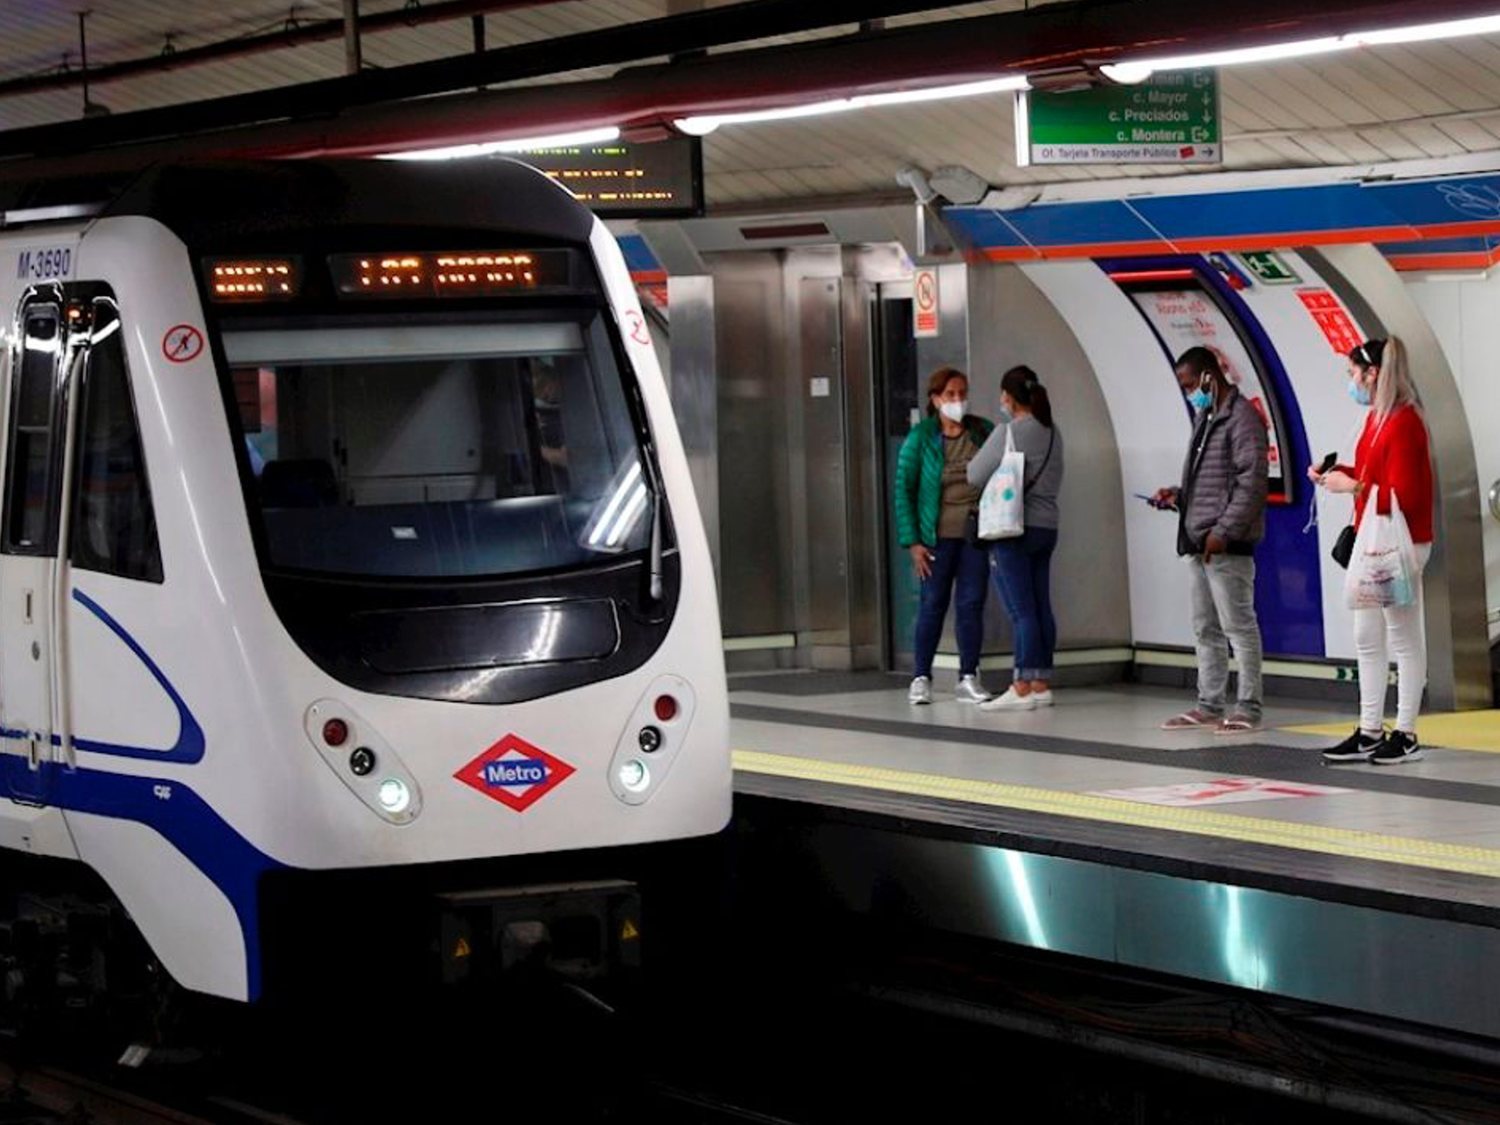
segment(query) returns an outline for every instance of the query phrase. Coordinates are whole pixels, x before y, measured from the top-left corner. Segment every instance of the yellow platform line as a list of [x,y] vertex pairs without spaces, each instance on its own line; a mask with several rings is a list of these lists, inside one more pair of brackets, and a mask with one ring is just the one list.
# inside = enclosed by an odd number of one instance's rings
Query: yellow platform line
[[736,749],[733,767],[743,772],[902,794],[922,796],[1134,827],[1156,829],[1359,859],[1500,878],[1500,850],[1366,832],[1352,829],[1230,814],[1207,809],[1149,805],[1122,799],[981,780],[957,778]]
[[[1487,710],[1421,715],[1417,723],[1417,736],[1426,745],[1486,753],[1500,753],[1500,710]],[[1348,734],[1353,724],[1352,719],[1338,723],[1297,725],[1283,728],[1290,732],[1342,738]]]

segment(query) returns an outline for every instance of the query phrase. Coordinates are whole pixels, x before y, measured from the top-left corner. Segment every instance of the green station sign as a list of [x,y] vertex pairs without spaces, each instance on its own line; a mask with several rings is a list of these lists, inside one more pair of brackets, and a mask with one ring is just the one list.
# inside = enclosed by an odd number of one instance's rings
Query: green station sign
[[1121,163],[1218,164],[1222,158],[1218,81],[1213,69],[1158,73],[1138,85],[1110,85],[1065,92],[1027,91],[1017,95],[1017,141],[1019,164],[1094,164]]

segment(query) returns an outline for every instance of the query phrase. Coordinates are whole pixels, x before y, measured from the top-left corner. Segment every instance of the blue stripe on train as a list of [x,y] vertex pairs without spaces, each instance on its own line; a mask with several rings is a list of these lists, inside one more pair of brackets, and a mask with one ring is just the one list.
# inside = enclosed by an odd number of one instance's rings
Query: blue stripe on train
[[[189,786],[177,781],[83,768],[70,768],[60,761],[45,761],[34,772],[24,757],[6,753],[3,764],[7,788],[16,800],[52,805],[61,809],[133,821],[151,828],[168,841],[224,894],[234,909],[242,931],[247,961],[247,987],[250,1000],[258,997],[261,987],[261,951],[258,892],[260,876],[284,865],[259,850],[229,824]],[[75,588],[73,598],[100,619],[144,665],[171,700],[179,716],[179,732],[175,744],[164,751],[81,738],[74,741],[78,750],[120,757],[195,765],[203,758],[206,746],[204,731],[187,704],[156,663],[122,625],[91,598]],[[0,727],[0,738],[26,740],[31,732]]]

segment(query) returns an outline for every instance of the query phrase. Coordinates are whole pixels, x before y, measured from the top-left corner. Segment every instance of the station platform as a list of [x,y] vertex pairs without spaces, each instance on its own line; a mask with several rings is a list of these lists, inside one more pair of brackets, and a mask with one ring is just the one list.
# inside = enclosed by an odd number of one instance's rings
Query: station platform
[[737,796],[803,835],[806,854],[833,893],[851,910],[896,912],[934,927],[1275,994],[1488,1038],[1500,1037],[1500,767],[1500,712],[1431,716],[1419,726],[1428,756],[1399,766],[1325,766],[1317,752],[1353,728],[1353,707],[1268,700],[1264,730],[1237,736],[1159,730],[1160,721],[1192,704],[1191,693],[1130,685],[1057,691],[1055,708],[1022,713],[986,713],[943,697],[923,708],[906,703],[904,678],[882,674],[787,673],[730,678]]

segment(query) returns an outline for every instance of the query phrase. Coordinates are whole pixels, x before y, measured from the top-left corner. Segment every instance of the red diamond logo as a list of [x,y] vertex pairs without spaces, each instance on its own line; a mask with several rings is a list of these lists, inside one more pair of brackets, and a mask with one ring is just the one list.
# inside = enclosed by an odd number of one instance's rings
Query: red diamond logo
[[452,775],[458,780],[486,796],[522,813],[574,773],[575,768],[513,734],[508,734]]

